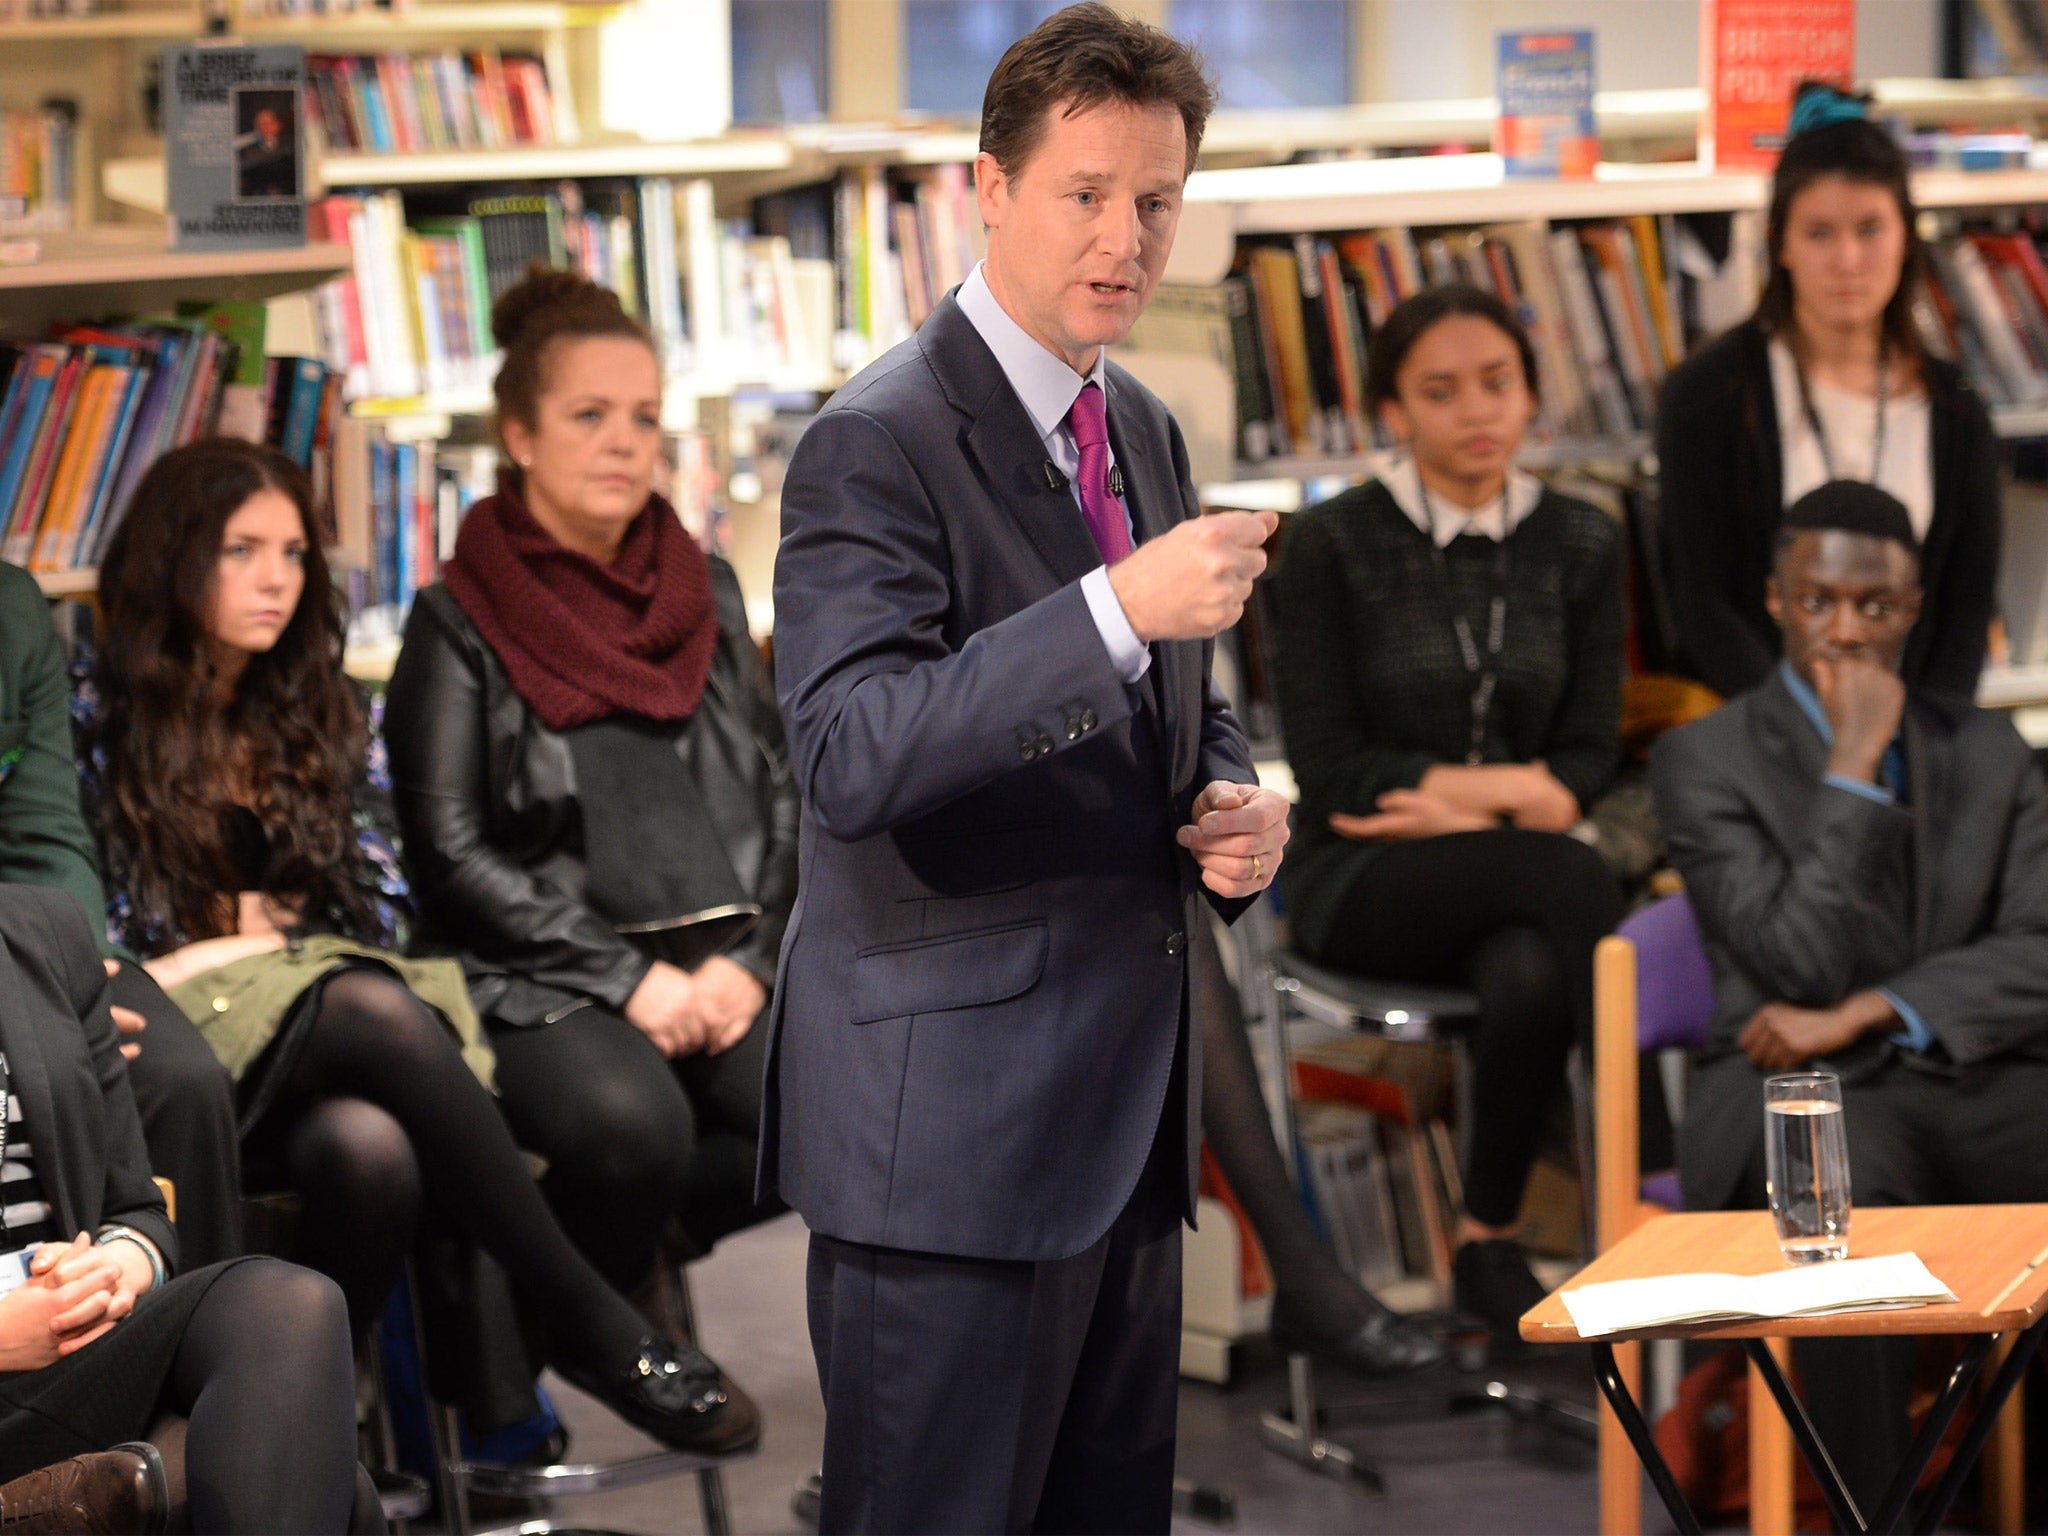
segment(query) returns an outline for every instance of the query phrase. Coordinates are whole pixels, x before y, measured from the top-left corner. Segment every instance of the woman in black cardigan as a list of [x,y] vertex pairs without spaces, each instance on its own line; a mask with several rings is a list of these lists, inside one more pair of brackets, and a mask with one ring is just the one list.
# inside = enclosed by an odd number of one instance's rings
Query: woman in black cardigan
[[1406,981],[1470,984],[1481,1004],[1474,1049],[1472,1139],[1455,1279],[1458,1303],[1510,1342],[1519,1315],[1543,1296],[1513,1235],[1521,1197],[1574,1038],[1590,1038],[1592,948],[1620,915],[1620,892],[1596,850],[1569,835],[1618,769],[1622,623],[1620,532],[1609,517],[1511,467],[1536,403],[1534,354],[1519,325],[1500,300],[1471,287],[1431,288],[1400,305],[1372,340],[1369,397],[1409,451],[1371,481],[1293,519],[1277,576],[1278,703],[1302,803],[1283,879],[1295,944],[1335,968]]
[[1984,406],[1955,365],[1925,352],[1911,315],[1922,254],[1904,156],[1889,135],[1862,118],[1860,104],[1828,88],[1808,85],[1794,108],[1793,133],[1776,170],[1768,220],[1770,280],[1755,315],[1676,368],[1664,386],[1657,425],[1664,567],[1683,668],[1726,697],[1762,683],[1780,656],[1778,633],[1763,598],[1784,506],[1827,479],[1872,480],[1907,504],[1922,546],[1924,606],[1902,662],[1907,682],[1967,698],[1974,695],[1994,606],[2001,531],[1999,448]]
[[[187,1487],[193,1530],[249,1532],[383,1530],[375,1495],[356,1467],[353,1378],[344,1306],[330,1280],[270,1258],[230,1261],[176,1275],[177,1241],[150,1169],[109,1006],[110,986],[87,915],[64,890],[4,884],[0,891],[0,1099],[5,1115],[6,1200],[0,1215],[0,1357],[0,1481],[16,1480],[52,1463],[141,1441],[166,1414],[188,1419],[174,1476]],[[40,1499],[69,1492],[118,1530],[160,1511],[165,1486],[159,1472],[111,1503],[94,1499],[91,1482],[66,1489],[41,1478],[0,1488],[0,1519],[24,1529],[86,1529],[86,1525],[29,1524]]]

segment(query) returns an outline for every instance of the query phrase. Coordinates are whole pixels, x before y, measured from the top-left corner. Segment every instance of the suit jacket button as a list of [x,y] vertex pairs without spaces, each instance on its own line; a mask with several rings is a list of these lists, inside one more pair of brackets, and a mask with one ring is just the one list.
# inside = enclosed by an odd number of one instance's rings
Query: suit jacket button
[[1040,735],[1037,744],[1037,750],[1040,755],[1050,754],[1054,749],[1054,744],[1050,735]]
[[1185,945],[1184,933],[1176,931],[1168,936],[1165,942],[1166,954],[1176,957],[1182,953]]
[[1019,741],[1019,754],[1022,761],[1027,762],[1033,761],[1038,754],[1037,742],[1029,738]]
[[1091,709],[1084,709],[1080,716],[1080,727],[1083,732],[1092,731],[1098,723],[1096,713]]

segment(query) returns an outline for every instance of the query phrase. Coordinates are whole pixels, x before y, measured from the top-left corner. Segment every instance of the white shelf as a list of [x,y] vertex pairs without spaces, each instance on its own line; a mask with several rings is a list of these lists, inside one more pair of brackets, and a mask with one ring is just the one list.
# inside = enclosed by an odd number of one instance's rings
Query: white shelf
[[206,29],[196,6],[163,8],[89,15],[0,21],[0,44],[24,44],[78,41],[167,40],[201,37]]
[[1976,701],[1985,708],[2010,709],[2048,705],[2048,665],[1996,666],[1988,668],[1981,678]]
[[0,324],[17,333],[40,329],[52,320],[74,319],[105,310],[146,312],[165,308],[184,298],[256,300],[310,288],[348,269],[350,256],[345,244],[317,243],[290,249],[222,252],[182,252],[169,249],[161,229],[116,227],[41,239],[42,258],[34,262],[0,266]]
[[401,11],[372,9],[323,15],[293,16],[246,16],[238,20],[236,36],[252,41],[302,41],[315,50],[334,42],[402,43],[413,38],[554,32],[573,24],[569,7],[546,0],[509,0],[505,3],[424,5]]
[[[1619,438],[1569,439],[1529,443],[1516,459],[1524,469],[1540,470],[1594,462],[1636,462],[1654,449],[1648,433]],[[1366,471],[1368,454],[1325,456],[1288,456],[1236,463],[1236,482],[1299,481],[1334,476],[1358,476]]]
[[[846,376],[838,372],[791,369],[762,374],[731,375],[696,373],[668,378],[664,384],[664,428],[670,431],[691,431],[697,424],[696,402],[742,394],[826,394],[838,388]],[[496,407],[488,387],[412,397],[372,397],[350,401],[349,413],[357,418],[413,426],[489,415]],[[432,436],[445,435],[445,428],[440,432],[410,432],[406,435]]]
[[87,596],[97,593],[98,568],[88,567],[54,572],[34,572],[38,585],[45,596],[52,599]]
[[2000,437],[2007,440],[2048,436],[2048,406],[2006,406],[1994,409],[1991,413],[1995,432]]

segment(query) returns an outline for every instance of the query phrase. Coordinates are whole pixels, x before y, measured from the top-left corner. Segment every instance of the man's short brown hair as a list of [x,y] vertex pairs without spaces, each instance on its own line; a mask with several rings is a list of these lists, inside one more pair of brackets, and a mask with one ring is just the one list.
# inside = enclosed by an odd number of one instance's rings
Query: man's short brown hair
[[1170,106],[1179,112],[1185,129],[1187,169],[1192,171],[1216,93],[1197,51],[1160,29],[1129,19],[1098,0],[1088,0],[1057,12],[1010,46],[998,63],[985,90],[978,148],[992,155],[1007,176],[1019,174],[1044,135],[1047,112],[1058,107],[1069,116],[1111,102],[1135,106]]

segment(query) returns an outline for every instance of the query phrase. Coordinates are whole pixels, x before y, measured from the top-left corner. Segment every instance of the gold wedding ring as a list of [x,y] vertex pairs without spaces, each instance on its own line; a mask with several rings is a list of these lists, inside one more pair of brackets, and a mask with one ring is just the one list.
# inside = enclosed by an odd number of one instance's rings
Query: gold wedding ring
[[1252,857],[1252,865],[1251,878],[1256,881],[1261,877],[1262,867],[1260,857],[1255,853]]

